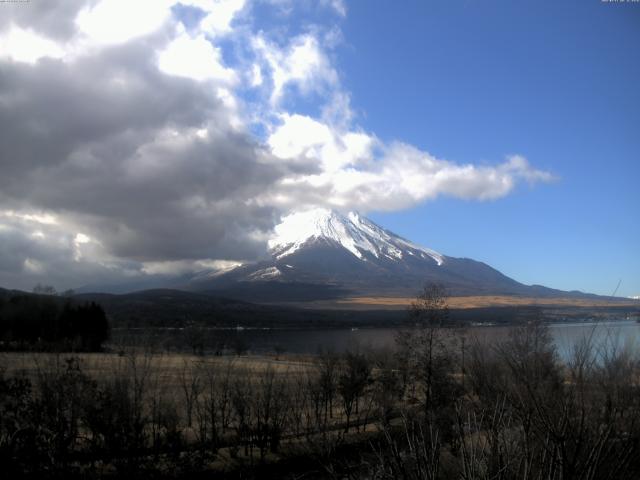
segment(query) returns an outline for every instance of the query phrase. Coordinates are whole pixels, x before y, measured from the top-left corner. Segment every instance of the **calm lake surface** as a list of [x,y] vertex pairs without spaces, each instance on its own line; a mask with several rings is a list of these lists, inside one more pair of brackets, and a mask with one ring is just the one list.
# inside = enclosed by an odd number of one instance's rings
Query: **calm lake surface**
[[[398,328],[361,328],[357,329],[345,328],[305,329],[199,329],[195,331],[187,329],[118,329],[112,333],[112,344],[136,342],[151,336],[151,342],[171,350],[188,351],[198,345],[198,350],[208,354],[224,351],[233,351],[239,343],[243,345],[243,349],[256,354],[273,353],[277,351],[298,354],[313,354],[323,351],[343,352],[348,351],[362,351],[370,349],[393,349]],[[561,358],[566,360],[570,358],[576,344],[591,337],[595,348],[624,348],[640,353],[640,323],[628,320],[615,321],[560,323],[549,325],[550,333]],[[467,342],[479,341],[488,345],[496,345],[508,338],[513,326],[474,326],[465,328]]]
[[[300,330],[243,330],[232,333],[244,342],[252,352],[259,353],[272,352],[278,347],[289,353],[316,353],[320,350],[332,350],[336,352],[342,352],[347,350],[393,348],[397,328],[361,328],[356,330],[346,329]],[[574,346],[583,339],[591,337],[596,346],[612,346],[636,349],[640,348],[640,324],[633,321],[620,320],[619,321],[552,324],[549,326],[551,335],[561,357],[566,359],[570,356]],[[477,339],[488,344],[496,344],[508,338],[509,332],[513,327],[505,326],[479,326],[466,328],[467,339]]]

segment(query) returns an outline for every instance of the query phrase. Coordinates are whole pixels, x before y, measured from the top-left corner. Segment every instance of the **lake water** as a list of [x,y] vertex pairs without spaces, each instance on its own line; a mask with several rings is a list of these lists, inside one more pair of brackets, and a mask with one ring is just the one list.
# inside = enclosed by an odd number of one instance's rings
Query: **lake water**
[[[393,348],[397,329],[393,328],[362,328],[357,330],[343,329],[299,330],[243,330],[230,334],[242,340],[252,352],[258,353],[273,352],[278,346],[287,352],[304,354],[315,353],[321,350],[332,350],[336,352],[343,352],[347,350]],[[591,337],[595,346],[605,345],[635,349],[640,348],[640,322],[620,320],[622,321],[594,322],[553,324],[549,326],[551,336],[561,357],[566,359],[571,355],[574,345],[583,339]],[[507,339],[510,331],[514,327],[502,326],[467,327],[466,332],[468,339],[477,339],[488,344],[495,344]]]
[[[341,352],[374,349],[393,349],[398,328],[368,328],[352,329],[348,328],[287,330],[283,329],[155,329],[121,330],[114,331],[112,337],[112,345],[115,349],[119,343],[136,343],[149,341],[163,349],[186,351],[197,348],[205,353],[211,354],[224,351],[233,351],[240,345],[251,353],[262,354],[279,351],[297,354],[313,354],[323,351]],[[609,349],[613,346],[640,352],[640,323],[626,320],[615,321],[550,324],[549,329],[553,341],[561,358],[566,359],[571,357],[574,346],[583,339],[591,338],[594,346],[601,348],[605,346]],[[476,340],[487,345],[495,345],[507,339],[513,326],[475,326],[464,329],[469,343]]]

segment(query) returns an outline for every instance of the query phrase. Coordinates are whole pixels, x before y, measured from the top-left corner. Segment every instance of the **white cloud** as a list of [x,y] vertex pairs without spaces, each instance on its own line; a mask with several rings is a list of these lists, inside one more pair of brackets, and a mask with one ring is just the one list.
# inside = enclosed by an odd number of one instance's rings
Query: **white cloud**
[[81,233],[77,233],[74,239],[74,243],[77,245],[88,243],[92,240],[91,239],[88,235]]
[[470,164],[461,164],[437,158],[410,145],[402,143],[394,143],[386,148],[378,173],[386,187],[385,191],[390,192],[388,209],[402,208],[443,195],[472,200],[489,200],[502,197],[511,192],[519,181],[537,182],[536,181],[548,182],[553,180],[553,175],[532,168],[523,157],[508,157],[506,161],[497,165],[478,166]]
[[250,77],[250,83],[251,87],[257,87],[261,85],[262,85],[263,81],[262,71],[259,65],[255,63],[252,67]]
[[277,105],[282,99],[288,86],[295,86],[303,95],[312,92],[319,92],[328,85],[336,85],[338,80],[337,74],[326,55],[321,48],[316,37],[311,34],[305,34],[294,38],[286,48],[282,49],[274,44],[269,42],[262,36],[255,37],[253,42],[254,48],[264,59],[270,68],[273,87],[270,99],[273,106]]
[[329,128],[325,125],[307,116],[283,114],[282,117],[283,122],[268,139],[268,143],[273,153],[282,158],[290,158],[301,157],[310,158],[321,160],[318,150],[332,141],[332,134]]
[[333,10],[341,16],[344,17],[346,16],[347,12],[346,6],[343,0],[322,0],[321,4],[325,4],[332,8]]
[[198,29],[203,32],[211,36],[218,36],[228,34],[233,31],[232,24],[234,20],[247,4],[247,0],[181,0],[177,3],[187,6],[195,7],[203,11],[205,14],[198,24]]
[[222,66],[221,52],[208,41],[202,33],[193,38],[184,32],[176,38],[158,56],[158,66],[162,72],[173,75],[190,78],[198,81],[215,80],[225,83],[230,84],[235,83],[236,77],[234,70]]
[[281,158],[290,159],[300,158],[319,161],[324,172],[333,172],[346,167],[355,165],[371,157],[371,151],[375,143],[375,139],[367,134],[353,131],[342,133],[333,129],[328,125],[307,116],[297,114],[291,115],[282,113],[281,118],[282,122],[269,137],[267,142],[271,149],[272,153]]
[[207,271],[222,272],[231,270],[243,264],[235,261],[209,259],[194,260],[165,261],[149,262],[142,263],[141,270],[144,274],[153,275],[173,275],[186,274],[201,271]]
[[80,11],[76,19],[76,24],[81,32],[91,41],[102,45],[120,44],[155,31],[170,18],[171,13],[170,8],[175,0],[102,0],[95,4],[88,5]]
[[88,235],[81,233],[77,233],[74,238],[73,242],[74,250],[74,261],[78,262],[82,260],[84,254],[83,250],[83,246],[93,241]]
[[5,210],[0,212],[0,219],[3,217],[11,219],[13,218],[29,222],[33,222],[46,225],[57,225],[59,222],[57,216],[53,214],[44,212],[35,212],[31,211],[27,212],[19,212],[12,210]]
[[243,131],[245,124],[244,120],[241,118],[239,101],[232,91],[227,88],[219,87],[216,91],[216,96],[217,98],[227,110],[227,117],[230,127],[238,131]]
[[351,99],[350,94],[341,90],[337,90],[332,93],[330,98],[323,107],[321,113],[321,117],[323,122],[336,126],[342,129],[348,129],[355,117],[355,115],[351,107]]
[[550,172],[542,171],[531,168],[526,158],[520,155],[508,155],[508,161],[505,165],[505,169],[506,171],[514,174],[532,184],[539,182],[547,183],[557,180],[557,177]]
[[54,41],[37,34],[30,29],[25,29],[13,25],[2,35],[0,35],[0,59],[4,57],[18,62],[33,63],[44,57],[57,58],[62,58],[64,55],[64,49]]
[[31,258],[26,258],[23,263],[25,271],[32,274],[40,274],[44,273],[45,269],[41,262],[38,261]]
[[204,2],[196,0],[195,4],[209,13],[200,21],[200,28],[205,32],[212,35],[221,35],[230,33],[232,30],[232,22],[239,12],[245,7],[246,0],[211,0]]
[[491,200],[506,196],[522,181],[532,183],[553,181],[554,177],[549,173],[532,168],[524,157],[515,155],[496,165],[461,164],[437,158],[408,144],[397,142],[384,144],[371,135],[358,131],[345,131],[307,116],[281,114],[281,123],[267,140],[273,154],[281,158],[296,159],[300,162],[316,162],[319,172],[290,176],[281,180],[279,190],[262,199],[266,203],[271,201],[286,209],[322,205],[330,207],[353,208],[363,211],[404,209],[439,196],[449,196],[471,200]]

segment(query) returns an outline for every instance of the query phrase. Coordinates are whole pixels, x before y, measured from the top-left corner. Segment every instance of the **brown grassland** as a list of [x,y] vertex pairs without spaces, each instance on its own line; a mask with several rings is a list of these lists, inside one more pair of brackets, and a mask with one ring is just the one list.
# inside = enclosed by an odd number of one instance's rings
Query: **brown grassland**
[[[453,309],[464,309],[488,307],[523,306],[566,307],[593,307],[624,306],[638,306],[639,302],[629,299],[622,300],[618,299],[612,300],[607,298],[599,299],[551,298],[522,297],[518,296],[502,296],[492,295],[490,296],[464,296],[448,298],[448,306]],[[350,297],[336,301],[337,306],[348,307],[402,309],[406,308],[416,299],[408,297]]]

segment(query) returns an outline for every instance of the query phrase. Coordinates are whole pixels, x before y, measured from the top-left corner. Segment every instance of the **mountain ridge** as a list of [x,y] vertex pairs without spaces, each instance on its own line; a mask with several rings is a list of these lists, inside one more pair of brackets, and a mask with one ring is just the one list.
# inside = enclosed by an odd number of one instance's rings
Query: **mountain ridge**
[[195,291],[224,291],[226,295],[234,296],[236,290],[241,298],[264,297],[267,290],[273,301],[291,300],[290,289],[294,286],[308,285],[310,290],[317,289],[319,299],[325,299],[331,290],[337,295],[413,295],[425,282],[441,283],[451,295],[509,295],[546,297],[573,296],[582,298],[593,295],[580,292],[568,292],[537,285],[527,286],[509,277],[485,263],[468,258],[449,257],[432,249],[417,245],[378,225],[356,212],[343,213],[326,209],[314,209],[285,216],[280,224],[275,227],[273,236],[268,243],[271,259],[241,265],[228,271],[194,277],[187,287]]

